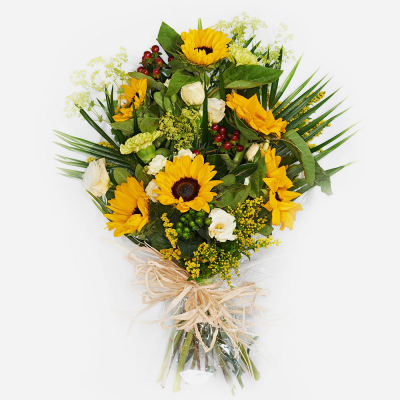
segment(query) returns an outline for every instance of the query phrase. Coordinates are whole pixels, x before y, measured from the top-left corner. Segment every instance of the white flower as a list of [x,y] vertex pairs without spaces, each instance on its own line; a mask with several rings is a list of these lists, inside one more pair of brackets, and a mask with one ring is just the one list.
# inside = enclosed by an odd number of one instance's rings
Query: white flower
[[108,190],[110,186],[110,181],[109,176],[106,169],[105,162],[105,158],[104,158],[90,162],[88,167],[82,176],[82,181],[84,189],[88,191],[97,197],[104,195]]
[[[209,98],[207,102],[208,114],[209,122],[213,123],[212,124],[221,122],[222,120],[225,116],[225,106],[226,104],[224,100],[222,100],[215,98]],[[200,113],[201,117],[203,115],[202,110],[203,107],[201,105]]]
[[170,79],[168,79],[164,82],[164,86],[168,88],[169,87]]
[[244,181],[244,185],[248,186],[250,182],[250,177],[246,177]]
[[268,150],[270,141],[268,139],[260,145],[260,147],[265,153]]
[[215,208],[210,212],[209,216],[212,220],[212,222],[208,229],[210,237],[215,239],[220,242],[224,242],[228,240],[235,240],[237,235],[233,235],[233,232],[236,227],[235,217],[230,214],[219,208]]
[[148,171],[147,173],[151,175],[156,175],[159,171],[165,167],[167,160],[167,158],[161,155],[156,155],[150,162],[148,165]]
[[186,155],[190,156],[190,157],[192,161],[195,157],[195,153],[194,155],[191,150],[187,149],[183,149],[179,151],[176,157],[179,159],[183,156],[188,156]]
[[204,88],[201,82],[197,82],[190,84],[186,85],[181,88],[181,96],[184,102],[188,105],[201,105],[205,99],[205,95]]
[[157,199],[159,195],[153,192],[155,190],[159,189],[158,185],[156,184],[154,180],[151,180],[147,186],[145,190],[145,191],[148,196],[153,202],[157,202]]
[[253,143],[248,149],[245,155],[246,159],[251,162],[253,161],[255,156],[260,148],[260,145],[256,143]]

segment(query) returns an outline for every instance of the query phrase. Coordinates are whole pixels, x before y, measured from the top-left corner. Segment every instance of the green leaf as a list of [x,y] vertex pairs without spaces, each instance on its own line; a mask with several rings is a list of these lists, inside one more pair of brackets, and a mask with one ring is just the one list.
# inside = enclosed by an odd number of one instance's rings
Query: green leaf
[[183,44],[183,40],[182,40],[180,35],[172,28],[163,21],[157,37],[157,41],[161,44],[165,51],[171,54],[176,54],[180,50],[180,46]]
[[236,182],[236,178],[235,175],[231,174],[229,174],[221,178],[221,179],[223,182],[224,183],[220,185],[228,186],[232,185]]
[[154,99],[157,104],[165,111],[170,110],[172,111],[172,106],[171,99],[167,96],[165,96],[165,93],[160,91],[161,92],[158,92],[154,93]]
[[143,181],[146,186],[152,179],[152,177],[143,171],[143,166],[139,164],[136,167],[135,172],[135,176],[139,183],[142,181]]
[[255,87],[265,85],[265,84],[274,82],[282,73],[283,71],[256,65],[241,65],[239,66],[232,66],[226,70],[223,74],[223,78],[225,83],[225,88],[236,89],[242,89]]
[[285,144],[301,163],[303,167],[305,173],[305,177],[306,183],[310,185],[314,184],[315,178],[315,164],[314,159],[308,146],[304,140],[293,130],[289,130],[281,136]]
[[206,158],[206,162],[209,162],[210,164],[215,166],[215,171],[216,169],[217,173],[213,178],[214,180],[218,180],[225,176],[227,173],[227,167],[226,163],[222,157],[218,154],[212,154],[214,155],[210,155]]
[[146,79],[147,81],[147,87],[151,89],[161,90],[164,86],[162,83],[157,81],[151,77],[142,73],[134,71],[135,72],[132,72],[128,73],[128,75],[134,78],[139,80],[142,79]]
[[141,132],[147,132],[152,133],[158,128],[159,124],[159,118],[151,117],[144,117],[141,121],[139,127],[140,125],[140,127]]
[[250,187],[239,183],[236,183],[230,186],[229,191],[224,191],[215,197],[213,202],[216,206],[221,208],[229,206],[235,209],[238,205],[238,203],[241,203],[246,200],[248,195],[250,191]]
[[264,185],[263,177],[264,178],[266,177],[267,169],[264,156],[262,157],[257,161],[256,166],[257,164],[257,169],[253,175],[251,176],[249,184],[250,188],[250,196],[254,198],[258,198],[261,194],[261,190]]
[[132,134],[133,132],[133,124],[132,120],[126,120],[128,121],[124,121],[116,122],[112,123],[111,126],[112,129],[121,131],[125,136],[128,136]]
[[273,231],[273,227],[269,225],[265,225],[264,227],[260,229],[257,233],[261,234],[265,236],[269,236],[271,235]]
[[233,169],[236,165],[232,160],[228,154],[220,154],[220,156],[224,161],[229,171]]
[[120,185],[123,183],[127,182],[127,178],[132,176],[132,174],[125,169],[121,167],[116,167],[111,169],[109,175],[112,182],[116,185]]
[[244,183],[246,177],[250,176],[251,175],[256,171],[258,167],[257,164],[253,163],[248,163],[237,166],[230,173],[236,176],[236,181],[239,183]]
[[173,74],[168,86],[168,89],[166,93],[169,97],[170,96],[177,94],[182,87],[188,84],[190,84],[201,81],[200,80],[199,76],[194,76],[187,73],[183,71],[179,70]]
[[156,155],[161,155],[165,157],[166,157],[170,156],[172,152],[171,151],[170,149],[166,148],[160,148],[156,150]]
[[328,195],[332,195],[331,183],[330,178],[326,171],[323,170],[316,160],[315,161],[315,172],[316,170],[315,184],[321,187],[321,191],[324,193]]
[[192,256],[194,252],[198,249],[199,245],[204,242],[203,238],[199,237],[200,236],[196,236],[191,240],[186,240],[179,238],[177,243],[183,255],[188,256]]
[[236,127],[247,140],[255,140],[259,139],[259,136],[256,131],[255,131],[249,127],[241,120],[237,117],[236,110],[234,112],[234,118]]

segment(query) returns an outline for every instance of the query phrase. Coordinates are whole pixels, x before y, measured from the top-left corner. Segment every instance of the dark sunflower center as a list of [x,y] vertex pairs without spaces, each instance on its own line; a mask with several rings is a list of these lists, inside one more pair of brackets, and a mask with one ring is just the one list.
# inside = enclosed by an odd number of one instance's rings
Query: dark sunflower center
[[209,47],[203,46],[202,47],[194,48],[197,50],[203,50],[205,51],[207,55],[211,53],[213,53],[213,49]]
[[185,177],[174,183],[172,187],[172,192],[175,198],[178,199],[182,197],[184,201],[190,201],[197,197],[200,189],[200,186],[197,180],[190,178]]
[[138,207],[137,207],[133,210],[132,215],[138,214],[142,214],[141,213]]
[[276,192],[275,197],[277,201],[282,201],[280,197],[279,196],[278,192]]

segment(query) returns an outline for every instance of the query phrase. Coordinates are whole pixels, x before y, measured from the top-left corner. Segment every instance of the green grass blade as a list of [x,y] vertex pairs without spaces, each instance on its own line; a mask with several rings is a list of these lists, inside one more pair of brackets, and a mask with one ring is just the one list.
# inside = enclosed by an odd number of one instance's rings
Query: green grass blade
[[302,56],[301,56],[294,67],[293,68],[286,79],[285,80],[280,89],[274,98],[273,102],[270,102],[269,108],[273,108],[277,101],[279,101],[279,100],[285,91],[293,77],[300,62],[302,58]]
[[81,109],[80,108],[80,113],[89,124],[106,140],[117,149],[119,149],[118,145],[98,126],[86,112],[85,110]]
[[317,70],[304,82],[283,101],[277,108],[273,110],[273,115],[275,116],[287,105],[298,95],[313,77],[316,73],[319,70]]
[[[273,104],[275,103],[275,98],[277,91],[279,79],[278,77],[271,85],[271,89],[269,99],[269,107],[271,110]],[[283,54],[283,45],[280,50],[276,69],[281,69],[282,60]]]
[[[357,133],[359,131],[357,131],[355,132],[339,142],[333,145],[327,149],[315,156],[315,159],[318,161],[323,158],[325,157],[333,151],[343,144]],[[323,144],[319,145],[322,146],[328,144],[329,141],[328,141]]]
[[[312,129],[326,117],[330,114],[340,105],[346,100],[344,99],[336,105],[329,110],[324,113],[319,117],[315,119],[314,119],[309,123],[297,131],[299,135],[303,136],[305,133]],[[332,121],[339,116],[350,109],[351,108],[348,108],[330,119],[330,123]]]
[[62,171],[66,175],[72,178],[82,179],[82,175],[84,174],[84,171],[78,171],[69,169],[61,168],[56,168]]
[[314,85],[290,104],[287,108],[277,115],[275,118],[282,118],[288,121],[297,115],[313,98],[317,96],[320,91],[330,80],[329,80],[315,90],[315,89],[322,81],[325,77]]
[[296,128],[303,122],[312,114],[315,112],[333,96],[337,93],[338,89],[328,97],[321,101],[309,110],[290,123],[289,124],[286,129],[294,129]]

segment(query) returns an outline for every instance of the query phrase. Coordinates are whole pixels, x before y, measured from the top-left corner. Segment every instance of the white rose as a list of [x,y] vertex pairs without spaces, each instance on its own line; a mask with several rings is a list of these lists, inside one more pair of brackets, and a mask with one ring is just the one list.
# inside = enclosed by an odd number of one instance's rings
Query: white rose
[[153,192],[155,190],[159,189],[158,185],[156,184],[154,180],[151,180],[147,186],[145,190],[145,191],[148,196],[153,202],[157,202],[157,199],[159,195]]
[[169,87],[170,79],[168,79],[164,82],[164,86],[168,88]]
[[110,186],[110,181],[109,176],[106,169],[105,162],[105,158],[104,158],[90,162],[88,167],[82,176],[82,181],[84,189],[88,191],[97,197],[104,195],[108,190]]
[[148,165],[148,169],[147,173],[150,175],[156,175],[159,171],[165,167],[167,160],[167,158],[161,155],[156,155],[150,162]]
[[207,103],[209,122],[213,123],[212,124],[221,122],[224,117],[225,117],[225,106],[226,104],[224,100],[222,100],[215,98],[209,98]]
[[183,149],[178,152],[177,157],[179,159],[183,156],[188,156],[186,155],[190,156],[191,160],[193,160],[195,156],[195,154],[193,154],[191,150],[187,149]]
[[219,208],[215,208],[210,212],[209,216],[212,220],[212,222],[208,229],[210,237],[215,239],[220,242],[225,242],[228,240],[235,240],[237,235],[233,235],[233,232],[236,227],[235,217],[230,214]]
[[197,82],[190,84],[186,85],[181,88],[181,96],[184,102],[188,105],[201,105],[205,99],[205,95],[204,88],[201,82]]
[[248,149],[245,155],[246,159],[251,162],[253,161],[255,156],[260,148],[260,145],[255,143],[253,143]]

